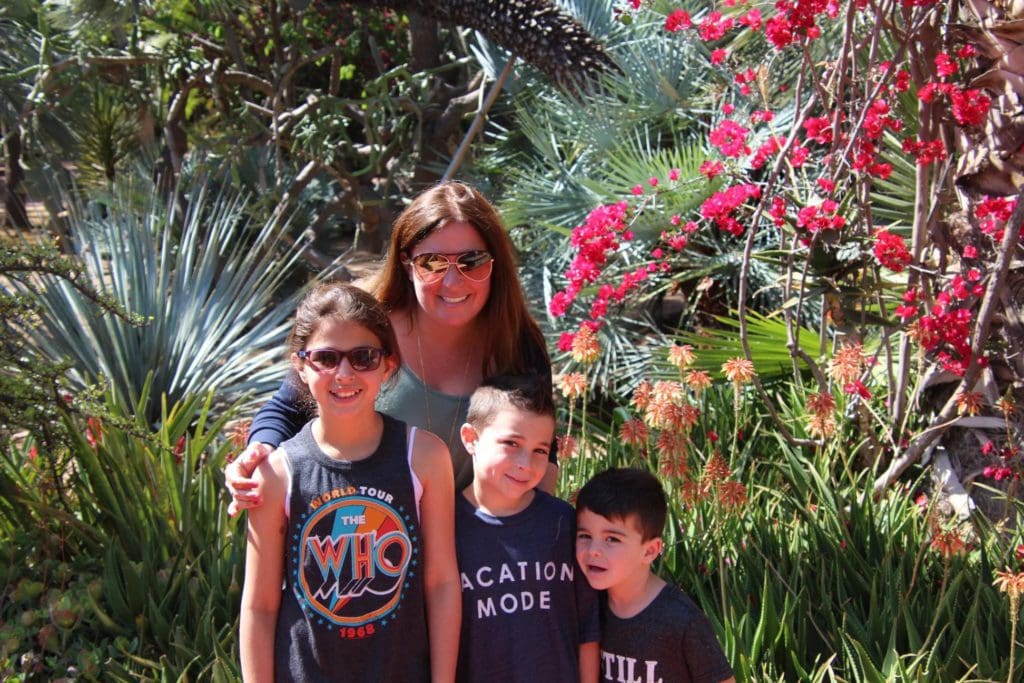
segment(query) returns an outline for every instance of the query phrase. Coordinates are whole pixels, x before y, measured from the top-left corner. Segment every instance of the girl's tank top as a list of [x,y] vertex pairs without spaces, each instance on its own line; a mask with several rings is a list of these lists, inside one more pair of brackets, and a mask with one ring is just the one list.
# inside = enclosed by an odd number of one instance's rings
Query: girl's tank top
[[334,460],[320,450],[312,436],[310,422],[295,437],[282,444],[290,471],[285,562],[285,581],[275,635],[276,681],[429,681],[429,655],[424,597],[422,542],[419,525],[417,483],[411,467],[411,450],[404,423],[384,415],[384,430],[378,449],[368,458],[353,462]]

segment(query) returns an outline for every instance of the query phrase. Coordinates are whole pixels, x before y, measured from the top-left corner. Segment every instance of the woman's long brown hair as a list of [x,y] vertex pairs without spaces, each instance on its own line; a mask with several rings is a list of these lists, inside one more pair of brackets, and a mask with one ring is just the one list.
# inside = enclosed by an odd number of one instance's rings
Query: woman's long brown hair
[[457,181],[446,181],[420,193],[394,222],[387,256],[382,269],[369,280],[369,289],[386,310],[414,312],[418,305],[410,276],[402,262],[419,242],[448,223],[455,221],[468,223],[477,230],[494,259],[489,298],[480,314],[479,332],[483,335],[486,349],[483,365],[484,376],[500,373],[519,373],[538,370],[526,367],[519,346],[526,340],[532,340],[540,351],[545,352],[544,339],[537,324],[530,315],[518,277],[513,246],[500,217],[493,205],[471,186]]

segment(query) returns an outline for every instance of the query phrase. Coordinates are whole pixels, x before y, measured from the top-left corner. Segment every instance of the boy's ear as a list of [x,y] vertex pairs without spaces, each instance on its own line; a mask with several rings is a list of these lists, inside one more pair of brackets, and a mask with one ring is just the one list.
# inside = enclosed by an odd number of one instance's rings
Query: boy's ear
[[467,422],[462,425],[460,429],[460,437],[467,452],[472,455],[475,454],[475,445],[479,438],[479,435],[477,431],[472,425]]
[[661,537],[656,537],[643,543],[643,561],[649,565],[660,555],[663,549],[663,541]]

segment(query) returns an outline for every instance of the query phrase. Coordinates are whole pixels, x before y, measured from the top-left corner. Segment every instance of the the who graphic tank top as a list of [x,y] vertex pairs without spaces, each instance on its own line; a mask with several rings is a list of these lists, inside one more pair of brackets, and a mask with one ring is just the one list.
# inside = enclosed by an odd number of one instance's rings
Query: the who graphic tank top
[[385,415],[383,435],[375,454],[355,463],[332,460],[317,447],[308,423],[298,435],[283,444],[291,470],[291,479],[285,565],[286,580],[277,622],[275,642],[276,681],[429,681],[429,656],[424,599],[422,543],[405,424]]

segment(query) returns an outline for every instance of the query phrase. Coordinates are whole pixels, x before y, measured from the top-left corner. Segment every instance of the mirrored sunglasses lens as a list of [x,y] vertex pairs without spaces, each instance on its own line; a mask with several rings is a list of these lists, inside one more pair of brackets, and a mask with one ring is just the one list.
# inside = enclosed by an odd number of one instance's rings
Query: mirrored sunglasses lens
[[460,256],[457,262],[460,270],[467,278],[476,281],[480,281],[485,279],[490,275],[493,265],[493,258],[486,252],[468,252]]
[[449,260],[442,254],[424,253],[415,257],[412,261],[417,273],[422,281],[427,282],[433,282],[442,279],[445,275],[450,265]]

